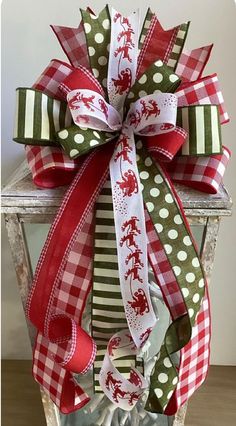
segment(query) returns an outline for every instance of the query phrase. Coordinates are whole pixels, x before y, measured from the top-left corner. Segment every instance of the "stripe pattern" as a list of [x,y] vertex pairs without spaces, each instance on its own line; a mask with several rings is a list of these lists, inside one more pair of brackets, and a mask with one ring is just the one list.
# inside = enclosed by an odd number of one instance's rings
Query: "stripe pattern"
[[176,37],[168,60],[167,65],[175,71],[176,68],[181,54],[183,49],[188,32],[190,22],[185,22],[178,27]]
[[[93,288],[92,297],[92,335],[97,345],[97,354],[94,365],[94,382],[95,392],[103,392],[99,383],[99,374],[108,343],[111,337],[120,330],[128,328],[124,310],[120,288],[117,253],[112,198],[110,181],[107,181],[98,199],[96,206],[96,222],[95,231],[94,254]],[[135,367],[142,371],[142,361],[131,355],[113,361],[115,367],[128,379],[130,374],[130,368]]]
[[222,153],[222,149],[221,130],[218,107],[217,105],[200,105],[196,106],[178,108],[177,117],[177,125],[187,131],[188,135],[181,149],[181,155],[210,155]]
[[71,114],[66,102],[60,101],[52,98],[37,90],[24,88],[17,89],[16,115],[14,135],[14,140],[20,143],[38,145],[58,145],[56,138],[56,132],[63,128],[70,126],[72,122]]

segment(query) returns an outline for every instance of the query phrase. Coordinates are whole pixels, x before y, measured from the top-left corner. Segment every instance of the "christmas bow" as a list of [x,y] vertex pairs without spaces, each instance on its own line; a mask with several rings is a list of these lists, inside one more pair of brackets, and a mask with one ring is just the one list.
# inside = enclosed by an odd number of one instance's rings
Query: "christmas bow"
[[[96,354],[95,339],[99,345],[97,359],[103,350],[99,328],[103,322],[106,309],[97,302],[103,289],[112,295],[114,289],[106,280],[119,279],[127,328],[120,330],[108,339],[98,378],[100,387],[112,402],[126,410],[131,410],[144,391],[149,387],[146,410],[172,415],[205,379],[209,356],[209,305],[205,279],[197,251],[181,205],[168,174],[175,180],[208,192],[216,192],[229,159],[229,151],[221,145],[220,124],[228,120],[216,75],[200,78],[212,46],[201,48],[188,53],[183,48],[189,25],[184,24],[165,32],[154,14],[148,10],[138,42],[139,13],[135,12],[127,18],[112,9],[111,16],[107,7],[97,16],[89,11],[82,11],[82,22],[78,29],[59,27],[52,27],[72,65],[53,59],[32,89],[19,88],[17,92],[17,115],[14,141],[27,144],[26,152],[35,183],[47,187],[70,183],[75,175],[51,229],[38,263],[26,313],[39,330],[34,353],[34,376],[64,413],[85,406],[89,398],[79,385],[73,373],[86,373],[94,362]],[[149,291],[148,262],[151,266],[172,319],[150,378],[150,384],[136,368],[129,364],[127,378],[119,370],[119,358],[126,356],[135,358],[149,337],[156,320]],[[93,338],[81,326],[82,314],[93,281]],[[95,206],[96,213],[94,269],[92,269],[94,223],[92,213]],[[180,351],[179,363],[174,362],[173,354]],[[111,181],[107,183],[108,169]]]

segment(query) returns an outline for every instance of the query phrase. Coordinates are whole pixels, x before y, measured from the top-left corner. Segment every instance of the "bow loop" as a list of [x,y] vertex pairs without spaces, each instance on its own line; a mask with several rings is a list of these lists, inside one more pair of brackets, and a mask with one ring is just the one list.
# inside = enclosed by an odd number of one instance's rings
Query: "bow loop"
[[71,91],[77,89],[85,89],[93,91],[100,94],[100,95],[104,97],[105,96],[104,91],[98,80],[94,77],[92,73],[87,69],[84,67],[80,66],[74,69],[73,69],[71,73],[63,79],[59,86],[60,90],[66,95]]
[[83,89],[77,89],[69,92],[67,96],[68,103],[72,116],[73,120],[75,124],[82,125],[84,124],[88,127],[92,129],[106,131],[116,131],[120,129],[122,124],[121,117],[117,110],[106,102],[104,98],[99,94],[91,90]]
[[92,338],[71,318],[65,315],[51,315],[48,331],[48,338],[51,343],[51,351],[55,361],[56,362],[67,370],[76,373],[85,374],[91,366],[94,361],[96,354],[96,345]]
[[175,95],[167,93],[160,93],[146,96],[138,100],[132,104],[128,113],[127,120],[128,125],[133,129],[134,133],[145,136],[148,135],[150,136],[158,134],[167,133],[174,129],[176,124],[177,108],[177,98]]

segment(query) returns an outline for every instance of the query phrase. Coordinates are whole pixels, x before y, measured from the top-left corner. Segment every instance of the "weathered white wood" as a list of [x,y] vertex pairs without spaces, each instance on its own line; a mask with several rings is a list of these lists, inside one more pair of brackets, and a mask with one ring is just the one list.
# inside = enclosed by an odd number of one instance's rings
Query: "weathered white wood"
[[207,221],[203,243],[201,258],[205,273],[209,284],[213,268],[214,260],[216,249],[220,223],[221,218],[219,217],[209,217]]

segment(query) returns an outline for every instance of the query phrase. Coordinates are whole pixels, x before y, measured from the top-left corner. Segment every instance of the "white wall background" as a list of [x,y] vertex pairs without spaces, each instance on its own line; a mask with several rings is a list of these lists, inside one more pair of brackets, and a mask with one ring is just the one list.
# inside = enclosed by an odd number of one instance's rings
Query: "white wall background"
[[[14,116],[15,88],[19,86],[31,86],[51,58],[66,59],[49,26],[51,23],[66,26],[77,26],[79,21],[79,7],[86,7],[88,2],[75,0],[43,0],[39,1],[25,0],[5,0],[2,4],[2,174],[4,183],[24,157],[23,147],[12,142],[12,132]],[[224,143],[235,152],[225,177],[225,184],[236,201],[236,165],[235,140],[236,136],[235,107],[236,79],[235,73],[236,65],[235,45],[236,41],[236,10],[234,0],[154,0],[137,0],[133,6],[141,8],[143,15],[148,5],[157,13],[164,27],[168,28],[188,20],[192,21],[187,42],[187,48],[194,48],[214,42],[214,51],[204,74],[217,72],[220,80],[227,108],[231,118],[231,123],[223,127]],[[236,365],[236,344],[235,334],[236,314],[235,247],[236,235],[235,216],[224,219],[221,227],[211,287],[211,293],[213,324],[213,331],[211,360],[212,364]],[[3,258],[2,263],[2,354],[3,358],[30,358],[30,352],[23,315],[16,284],[16,280],[6,235],[3,228],[2,245]],[[132,2],[112,0],[112,5],[126,14],[132,11]],[[98,12],[104,5],[104,0],[94,0],[89,3]],[[37,255],[39,242],[33,242],[33,231],[31,231],[31,242]]]

